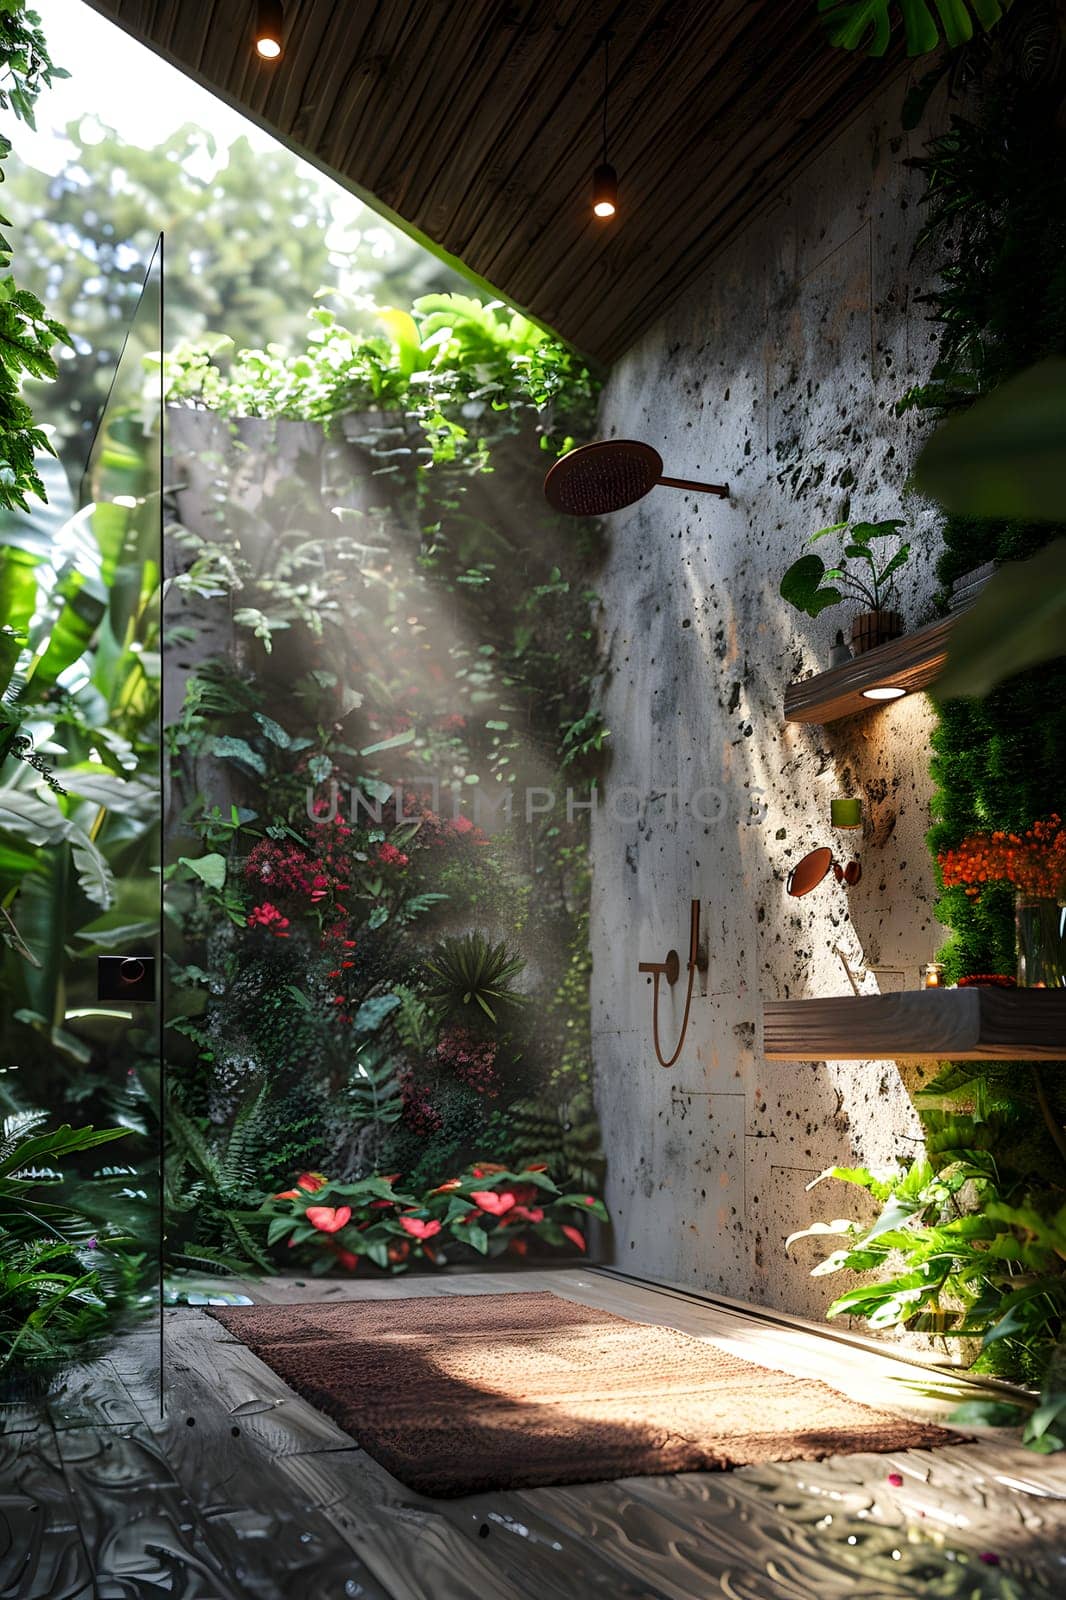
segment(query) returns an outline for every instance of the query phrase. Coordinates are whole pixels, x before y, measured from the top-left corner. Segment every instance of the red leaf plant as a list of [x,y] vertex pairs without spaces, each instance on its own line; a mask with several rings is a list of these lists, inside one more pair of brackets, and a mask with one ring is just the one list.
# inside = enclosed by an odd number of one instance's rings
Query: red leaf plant
[[525,1257],[533,1241],[550,1248],[587,1250],[586,1233],[577,1218],[589,1212],[605,1220],[608,1215],[602,1201],[588,1194],[563,1194],[541,1164],[526,1164],[513,1171],[501,1163],[481,1161],[417,1195],[404,1189],[400,1174],[379,1175],[349,1182],[329,1179],[318,1173],[301,1173],[293,1187],[267,1201],[262,1209],[269,1215],[267,1243],[271,1247],[285,1245],[309,1257],[313,1272],[355,1271],[363,1260],[386,1272],[397,1273],[423,1261],[441,1267],[459,1251],[494,1258],[506,1252]]

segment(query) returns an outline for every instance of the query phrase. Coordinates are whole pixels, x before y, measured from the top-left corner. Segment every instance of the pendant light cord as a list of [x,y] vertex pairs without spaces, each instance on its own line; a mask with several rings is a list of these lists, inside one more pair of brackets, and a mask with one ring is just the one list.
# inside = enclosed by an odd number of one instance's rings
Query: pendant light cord
[[610,35],[608,31],[604,33],[604,84],[602,114],[603,165],[608,165],[608,104],[609,82],[609,49]]

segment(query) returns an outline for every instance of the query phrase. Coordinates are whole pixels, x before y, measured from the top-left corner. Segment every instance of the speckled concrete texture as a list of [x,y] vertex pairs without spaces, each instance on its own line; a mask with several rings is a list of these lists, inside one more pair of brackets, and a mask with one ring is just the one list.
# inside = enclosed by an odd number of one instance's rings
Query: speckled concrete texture
[[[782,698],[788,681],[826,668],[835,631],[851,620],[846,606],[808,620],[779,599],[778,581],[811,532],[844,516],[907,517],[917,550],[900,595],[909,628],[930,620],[937,544],[935,516],[904,489],[920,426],[893,413],[897,396],[929,371],[934,341],[921,303],[924,265],[912,266],[921,179],[904,165],[929,135],[902,133],[900,83],[816,161],[708,270],[702,281],[613,370],[602,405],[601,434],[645,439],[662,452],[667,474],[730,482],[730,503],[662,488],[610,520],[610,553],[598,586],[603,600],[604,709],[614,750],[593,832],[593,1021],[597,1092],[610,1162],[608,1193],[620,1266],[817,1317],[844,1281],[808,1276],[821,1251],[804,1240],[786,1257],[785,1236],[812,1221],[857,1213],[863,1195],[834,1181],[805,1187],[831,1164],[885,1163],[919,1148],[919,1125],[895,1062],[848,1063],[768,1063],[760,1054],[762,999],[848,993],[836,946],[856,965],[900,969],[866,978],[866,991],[912,985],[940,942],[927,849],[930,709],[922,696],[826,727],[785,725]],[[689,899],[702,899],[707,958],[681,1059],[663,1071],[651,1050],[651,983],[636,972],[639,959],[661,959],[672,945],[687,959]],[[822,843],[862,858],[863,881],[849,892],[829,879],[802,902],[785,898],[786,872],[807,850]],[[862,838],[830,829],[833,794],[861,794],[866,818]],[[664,1044],[672,1050],[684,1000],[682,981],[663,1004]]]

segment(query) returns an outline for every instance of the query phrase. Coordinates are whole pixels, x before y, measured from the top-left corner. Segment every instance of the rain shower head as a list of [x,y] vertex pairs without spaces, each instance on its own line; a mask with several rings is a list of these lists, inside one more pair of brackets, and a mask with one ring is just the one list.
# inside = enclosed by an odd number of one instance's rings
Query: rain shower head
[[657,484],[728,497],[728,486],[663,476],[663,460],[654,447],[640,441],[619,439],[599,441],[575,448],[552,465],[544,480],[544,495],[555,510],[568,515],[597,517],[619,510],[640,500]]

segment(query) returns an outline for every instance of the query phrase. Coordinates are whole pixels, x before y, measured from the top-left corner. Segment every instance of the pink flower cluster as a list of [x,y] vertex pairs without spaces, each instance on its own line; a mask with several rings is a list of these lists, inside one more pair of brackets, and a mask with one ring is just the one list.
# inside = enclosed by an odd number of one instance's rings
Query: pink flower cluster
[[410,857],[391,843],[386,841],[380,844],[377,849],[377,859],[382,865],[403,868],[409,864]]
[[455,1077],[472,1089],[489,1099],[497,1098],[499,1090],[499,1081],[495,1066],[498,1046],[495,1041],[478,1039],[470,1030],[462,1027],[453,1027],[442,1035],[436,1047],[436,1056],[439,1063],[454,1073]]
[[265,837],[255,845],[245,863],[244,874],[248,881],[268,888],[278,893],[309,894],[311,888],[312,864],[306,852],[294,843],[281,844]]
[[407,1070],[398,1076],[403,1104],[403,1121],[417,1134],[428,1137],[439,1131],[443,1123],[442,1114],[434,1107],[429,1091],[416,1083],[414,1072]]
[[397,816],[396,821],[418,819],[422,824],[416,839],[421,846],[438,846],[453,841],[458,838],[475,845],[486,845],[491,842],[484,830],[467,816],[461,813],[446,820],[434,810],[432,803],[433,797],[430,791],[405,791],[403,797],[402,818]]
[[268,929],[273,936],[279,938],[288,938],[289,919],[283,915],[279,909],[270,902],[266,901],[254,907],[247,919],[247,926],[252,927],[262,927]]

